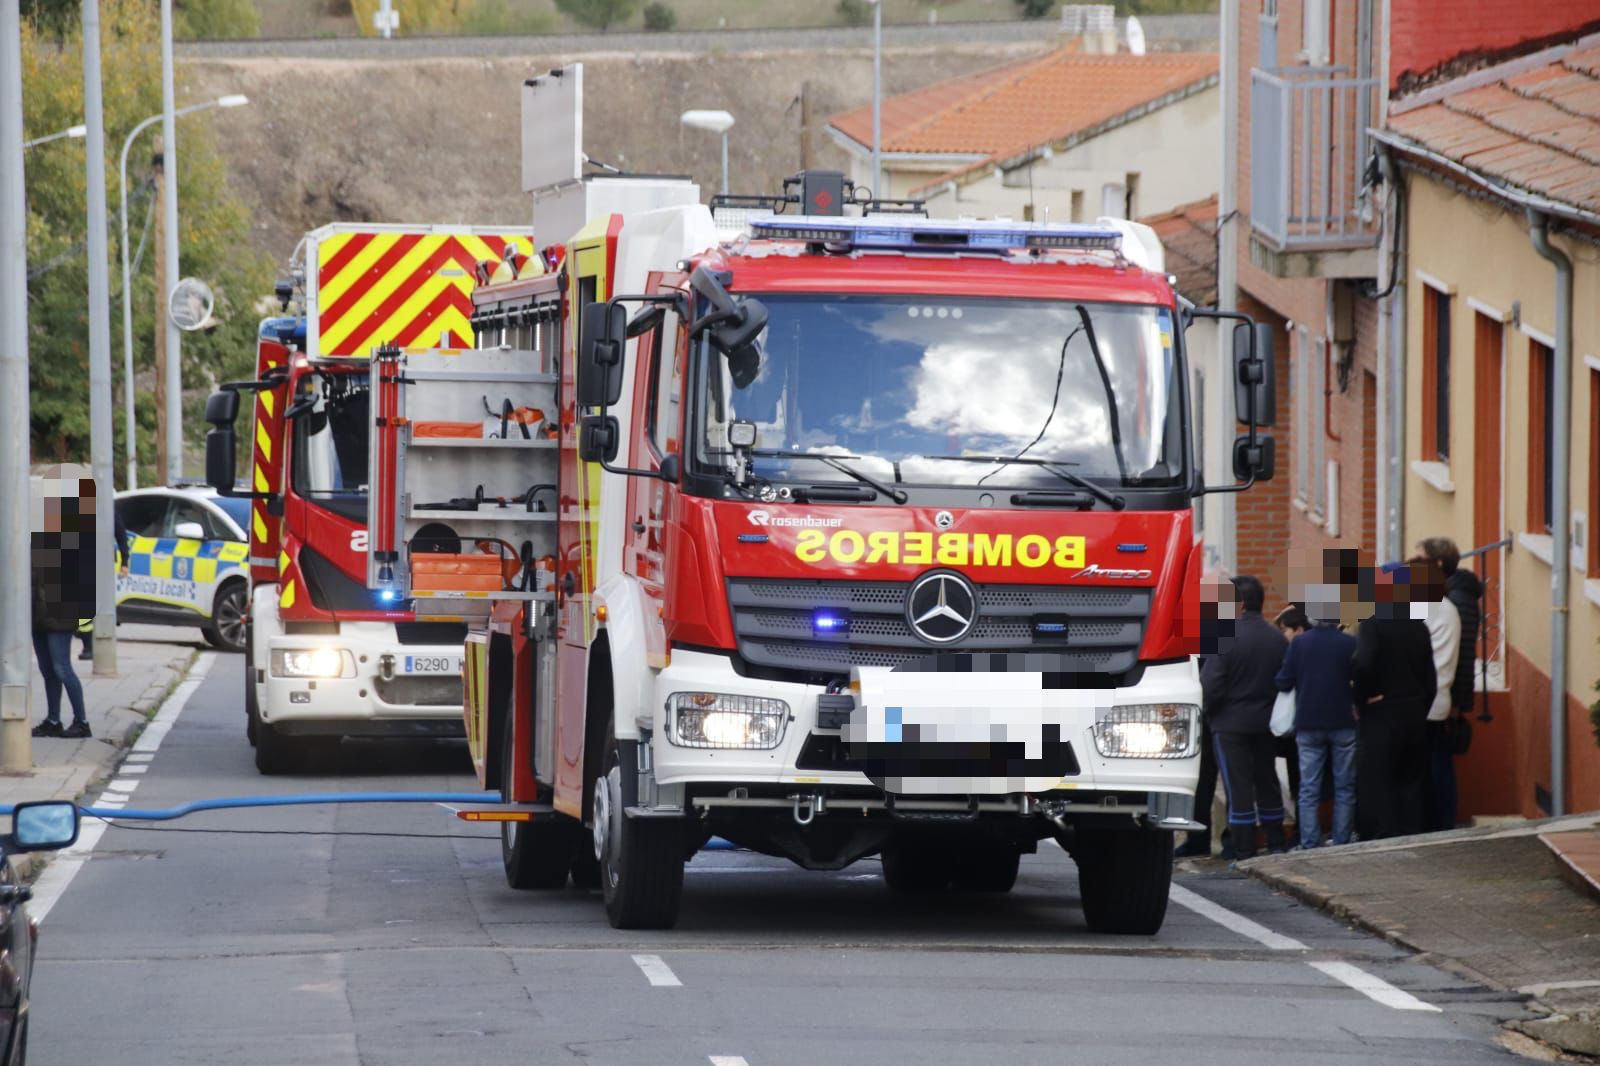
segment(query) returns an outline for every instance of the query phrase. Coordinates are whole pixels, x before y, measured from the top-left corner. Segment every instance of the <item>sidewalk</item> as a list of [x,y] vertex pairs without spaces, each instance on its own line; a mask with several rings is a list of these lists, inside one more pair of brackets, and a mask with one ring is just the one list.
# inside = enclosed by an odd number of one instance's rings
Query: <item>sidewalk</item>
[[1561,840],[1600,832],[1600,811],[1567,818],[1484,827],[1257,858],[1241,864],[1240,869],[1278,889],[1419,953],[1476,981],[1529,996],[1532,1017],[1510,1023],[1515,1029],[1567,1051],[1600,1057],[1600,903],[1571,884],[1572,873],[1542,836]]
[[[6,803],[53,799],[79,800],[120,761],[121,755],[188,669],[204,642],[196,630],[138,625],[118,626],[118,677],[92,677],[92,662],[73,660],[84,688],[85,704],[92,737],[84,739],[32,738],[32,772],[0,773],[0,795]],[[32,725],[45,717],[44,685],[35,662],[32,680]],[[62,721],[71,722],[70,705],[63,693]],[[74,656],[82,645],[74,638]]]

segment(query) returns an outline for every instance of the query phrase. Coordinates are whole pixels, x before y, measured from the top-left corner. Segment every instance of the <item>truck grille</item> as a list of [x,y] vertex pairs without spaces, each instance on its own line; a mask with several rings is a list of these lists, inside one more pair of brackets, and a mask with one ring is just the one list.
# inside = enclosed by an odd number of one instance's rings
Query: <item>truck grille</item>
[[[1000,585],[977,585],[979,617],[971,633],[958,644],[936,648],[916,637],[905,620],[904,603],[909,583],[739,578],[729,581],[730,604],[740,654],[749,664],[829,674],[848,674],[852,666],[896,667],[942,652],[1048,652],[1060,658],[1063,669],[1099,673],[1120,673],[1134,667],[1150,607],[1151,590],[1142,588]],[[813,631],[813,613],[820,608],[849,611],[850,622],[847,633],[820,635]],[[1068,627],[1066,640],[1037,641],[1031,623],[1035,615],[1065,615]]]
[[460,709],[464,695],[460,676],[444,675],[440,676],[397,676],[388,680],[379,676],[372,679],[379,699],[388,704],[407,706],[434,706]]

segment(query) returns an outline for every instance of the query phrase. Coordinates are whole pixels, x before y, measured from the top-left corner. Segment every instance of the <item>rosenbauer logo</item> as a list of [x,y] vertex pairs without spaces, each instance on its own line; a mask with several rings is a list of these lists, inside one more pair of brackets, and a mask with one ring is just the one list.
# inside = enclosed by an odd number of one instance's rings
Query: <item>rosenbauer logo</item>
[[1114,569],[1101,567],[1096,564],[1092,564],[1072,575],[1072,579],[1090,578],[1094,577],[1113,580],[1149,580],[1153,575],[1153,571],[1149,569]]
[[842,518],[830,518],[811,515],[774,515],[765,509],[758,509],[747,512],[747,519],[753,525],[760,527],[769,527],[834,528],[842,525]]

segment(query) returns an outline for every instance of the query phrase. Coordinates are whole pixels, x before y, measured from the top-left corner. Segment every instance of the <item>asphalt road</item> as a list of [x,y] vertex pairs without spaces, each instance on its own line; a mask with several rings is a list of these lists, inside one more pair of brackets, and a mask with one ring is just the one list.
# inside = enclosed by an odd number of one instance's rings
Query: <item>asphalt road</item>
[[[873,860],[836,874],[807,873],[759,855],[707,851],[689,865],[681,927],[667,934],[612,931],[595,895],[513,893],[502,880],[497,836],[433,806],[348,806],[214,812],[151,828],[113,823],[46,914],[34,987],[32,1062],[40,1064],[304,1064],[486,1062],[634,1064],[1046,1064],[1451,1063],[1511,1062],[1494,1041],[1499,1020],[1518,1013],[1518,1003],[1440,971],[1234,875],[1187,872],[1164,929],[1156,938],[1097,938],[1083,928],[1073,864],[1054,846],[1025,859],[1019,887],[1010,896],[908,904],[887,894]],[[136,780],[131,806],[153,808],[209,796],[393,789],[470,790],[475,786],[460,745],[346,744],[339,767],[319,776],[274,780],[257,776],[242,729],[240,657],[220,656],[150,760],[135,755],[120,787]]]

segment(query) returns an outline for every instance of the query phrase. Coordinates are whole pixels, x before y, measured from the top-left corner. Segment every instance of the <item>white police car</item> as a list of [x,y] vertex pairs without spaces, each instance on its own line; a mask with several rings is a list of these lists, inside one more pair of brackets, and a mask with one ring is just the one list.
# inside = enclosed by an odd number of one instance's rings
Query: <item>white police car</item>
[[248,546],[249,500],[221,497],[208,487],[184,486],[173,488],[151,488],[118,493],[116,506],[129,540],[128,572],[117,579],[117,621],[200,627],[208,643],[223,650],[238,652],[245,648],[245,619],[249,585]]

